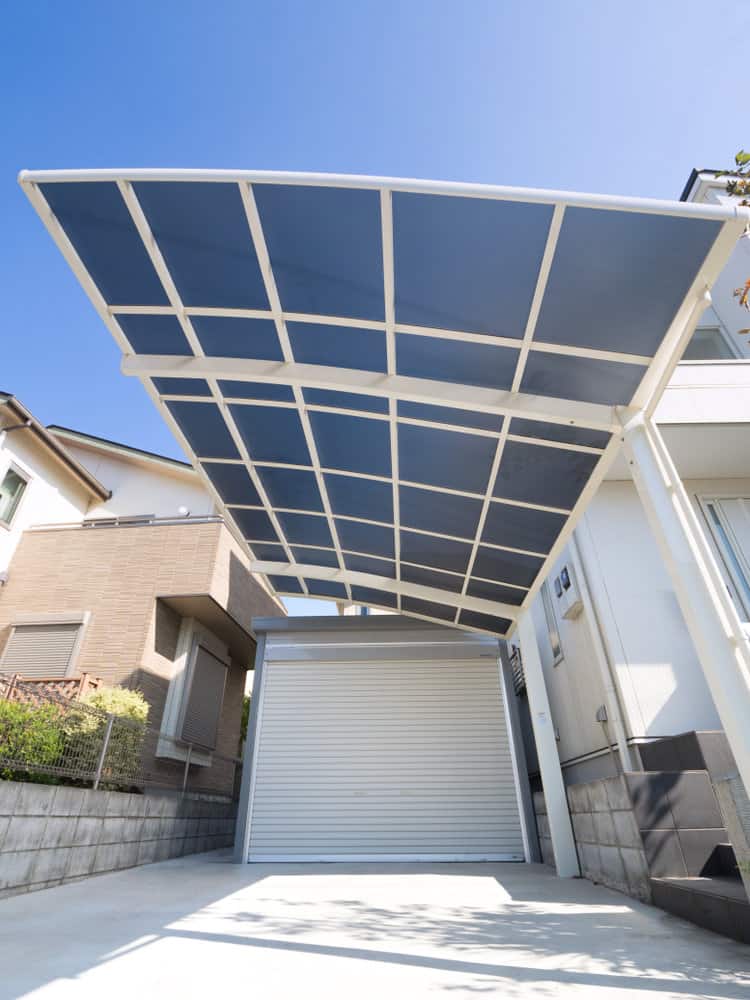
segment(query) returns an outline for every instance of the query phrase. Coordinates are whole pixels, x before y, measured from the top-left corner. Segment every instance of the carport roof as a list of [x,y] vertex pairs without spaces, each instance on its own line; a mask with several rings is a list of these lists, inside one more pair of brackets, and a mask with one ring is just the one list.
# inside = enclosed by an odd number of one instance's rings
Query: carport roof
[[533,597],[616,453],[622,421],[640,409],[651,412],[707,300],[707,294],[749,217],[743,209],[507,188],[365,177],[214,171],[124,170],[23,172],[21,184],[124,353],[123,372],[139,376],[250,554],[253,570],[266,575],[275,592],[352,601],[504,636]]

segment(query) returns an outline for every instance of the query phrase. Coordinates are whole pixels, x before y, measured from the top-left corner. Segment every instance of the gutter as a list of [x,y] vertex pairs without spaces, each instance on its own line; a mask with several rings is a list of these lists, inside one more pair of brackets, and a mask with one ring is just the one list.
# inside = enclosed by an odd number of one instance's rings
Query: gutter
[[6,428],[0,428],[0,432],[6,433],[10,431],[25,430],[31,431],[52,456],[79,480],[92,495],[102,501],[108,500],[113,494],[103,486],[86,468],[70,455],[67,451],[26,408],[16,397],[6,393],[0,393],[0,407],[6,407],[18,422]]

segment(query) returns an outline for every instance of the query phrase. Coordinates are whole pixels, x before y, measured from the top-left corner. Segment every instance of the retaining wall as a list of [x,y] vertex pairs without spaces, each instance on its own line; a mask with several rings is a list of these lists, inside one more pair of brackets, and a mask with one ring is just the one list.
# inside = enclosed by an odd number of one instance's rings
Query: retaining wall
[[233,841],[236,805],[225,800],[188,794],[183,798],[170,794],[134,794],[0,780],[0,897],[46,888],[93,875],[189,854],[231,846]]
[[[567,793],[577,851],[582,875],[590,880],[620,891],[645,902],[650,901],[651,897],[648,868],[639,829],[633,812],[628,789],[621,776],[568,786]],[[543,792],[535,792],[534,802],[543,863],[555,865]]]

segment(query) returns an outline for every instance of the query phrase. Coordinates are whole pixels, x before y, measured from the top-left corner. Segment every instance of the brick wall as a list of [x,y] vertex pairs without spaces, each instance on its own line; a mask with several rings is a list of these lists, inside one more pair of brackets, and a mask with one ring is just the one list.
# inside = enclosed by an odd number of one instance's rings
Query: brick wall
[[[85,632],[76,665],[76,671],[87,671],[112,684],[131,679],[140,668],[155,615],[155,597],[159,594],[193,594],[210,593],[219,535],[227,530],[220,523],[186,524],[90,529],[62,529],[25,532],[9,569],[9,580],[0,593],[0,646],[4,646],[13,619],[19,614],[91,611],[91,618]],[[149,671],[169,673],[169,660],[152,646],[148,651]]]
[[187,795],[182,799],[171,794],[142,795],[0,780],[0,898],[151,862],[230,846],[233,841],[236,807],[232,802]]
[[[151,704],[149,723],[159,728],[171,677],[180,617],[156,599],[158,595],[210,594],[247,628],[253,615],[274,615],[282,612],[249,572],[245,555],[222,523],[179,523],[106,528],[65,528],[25,532],[10,567],[8,583],[0,590],[0,651],[5,646],[12,622],[20,615],[90,612],[74,671],[86,671],[108,683],[140,688]],[[228,678],[216,750],[231,757],[238,753],[239,725],[247,664],[233,661]],[[230,762],[217,762],[210,768],[192,767],[190,786],[231,793],[235,768]],[[158,760],[145,762],[149,770],[172,781],[183,772],[180,762]]]

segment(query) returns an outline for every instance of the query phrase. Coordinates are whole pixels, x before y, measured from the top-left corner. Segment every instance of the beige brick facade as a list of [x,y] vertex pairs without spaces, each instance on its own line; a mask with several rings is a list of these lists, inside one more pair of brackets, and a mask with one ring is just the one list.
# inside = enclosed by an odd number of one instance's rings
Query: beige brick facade
[[[8,583],[0,590],[0,651],[4,648],[12,625],[21,616],[67,614],[86,611],[89,616],[75,665],[75,673],[88,672],[110,683],[140,688],[151,704],[149,724],[159,728],[170,680],[181,618],[156,598],[160,596],[209,594],[248,630],[253,615],[279,615],[280,609],[248,571],[246,557],[223,523],[183,523],[103,528],[67,528],[25,531],[10,566]],[[225,694],[217,751],[236,756],[246,669],[253,664],[232,662]],[[212,768],[194,768],[203,788],[231,790],[231,766],[216,763]],[[183,770],[181,763],[155,760],[147,766],[158,774],[175,775]]]

